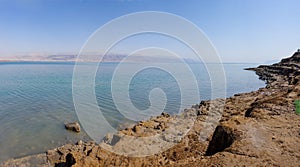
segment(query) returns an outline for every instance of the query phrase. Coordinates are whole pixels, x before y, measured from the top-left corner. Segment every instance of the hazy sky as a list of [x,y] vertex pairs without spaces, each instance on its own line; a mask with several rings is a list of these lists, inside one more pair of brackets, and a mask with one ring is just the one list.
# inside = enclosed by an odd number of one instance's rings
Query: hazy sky
[[[107,22],[122,15],[134,12],[149,11],[160,11],[169,12],[184,17],[192,22],[205,32],[218,51],[223,61],[228,62],[256,62],[260,63],[272,60],[277,60],[290,55],[298,48],[300,48],[300,1],[296,0],[214,0],[207,1],[194,0],[0,0],[0,58],[18,55],[37,55],[60,54],[77,54],[84,43],[87,39],[94,31]],[[135,42],[131,42],[126,46],[135,45]]]

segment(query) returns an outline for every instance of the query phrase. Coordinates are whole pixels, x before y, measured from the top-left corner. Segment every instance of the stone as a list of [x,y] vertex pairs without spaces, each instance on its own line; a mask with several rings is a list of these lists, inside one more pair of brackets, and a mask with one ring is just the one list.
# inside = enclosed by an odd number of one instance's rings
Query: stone
[[81,146],[83,144],[82,140],[79,140],[77,143],[77,145]]
[[79,133],[81,130],[80,124],[77,122],[73,122],[71,123],[66,123],[65,126],[66,129],[72,131]]

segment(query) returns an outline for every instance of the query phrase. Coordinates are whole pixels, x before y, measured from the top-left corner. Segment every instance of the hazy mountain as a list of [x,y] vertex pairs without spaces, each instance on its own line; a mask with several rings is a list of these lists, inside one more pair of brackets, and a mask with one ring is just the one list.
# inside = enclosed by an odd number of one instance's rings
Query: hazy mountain
[[[71,55],[65,54],[56,54],[58,55],[38,56],[29,56],[31,55],[13,57],[9,58],[4,58],[0,59],[0,61],[52,61],[70,61],[89,62],[98,62],[100,58],[100,55],[92,54],[84,56],[78,57],[75,55],[69,54]],[[109,55],[105,55],[102,59],[103,62],[118,62],[122,61],[127,62],[165,62],[172,63],[179,62],[178,58],[170,56],[153,56],[135,55],[128,57],[127,55],[117,54],[111,54]],[[191,59],[182,59],[185,61],[189,63],[190,63],[199,62]]]

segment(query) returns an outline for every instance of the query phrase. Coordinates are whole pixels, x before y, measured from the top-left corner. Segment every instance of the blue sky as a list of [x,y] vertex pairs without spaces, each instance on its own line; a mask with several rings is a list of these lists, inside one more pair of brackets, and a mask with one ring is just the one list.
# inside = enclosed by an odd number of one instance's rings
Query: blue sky
[[[134,12],[147,11],[158,11],[169,12],[184,17],[192,22],[205,32],[218,51],[221,58],[224,62],[254,62],[261,63],[273,60],[278,60],[284,57],[289,56],[298,48],[300,48],[300,1],[294,0],[218,0],[211,1],[190,0],[0,0],[0,58],[18,55],[37,55],[60,54],[77,54],[87,39],[94,31],[107,22],[122,15]],[[125,46],[136,45],[134,41]]]

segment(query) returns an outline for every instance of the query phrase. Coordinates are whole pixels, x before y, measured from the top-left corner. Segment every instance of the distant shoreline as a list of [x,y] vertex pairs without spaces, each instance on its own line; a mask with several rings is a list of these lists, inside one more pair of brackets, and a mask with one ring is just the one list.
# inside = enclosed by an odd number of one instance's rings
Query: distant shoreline
[[[51,64],[51,63],[55,64],[74,63],[72,64],[79,63],[97,63],[100,61],[73,61],[63,60],[65,61],[57,60],[0,60],[0,64],[3,63],[9,63],[13,64],[15,63],[17,64],[22,63],[26,63],[31,64],[29,63],[38,64],[43,64],[47,63]],[[262,63],[252,62],[220,62],[222,63],[214,62],[210,62],[206,63],[200,62],[188,62],[188,64],[260,64]],[[101,62],[108,63],[119,63],[122,61],[103,61]],[[129,62],[125,62],[128,63],[146,63],[148,62],[136,61],[133,61]],[[181,63],[179,62],[158,62],[161,63]]]

